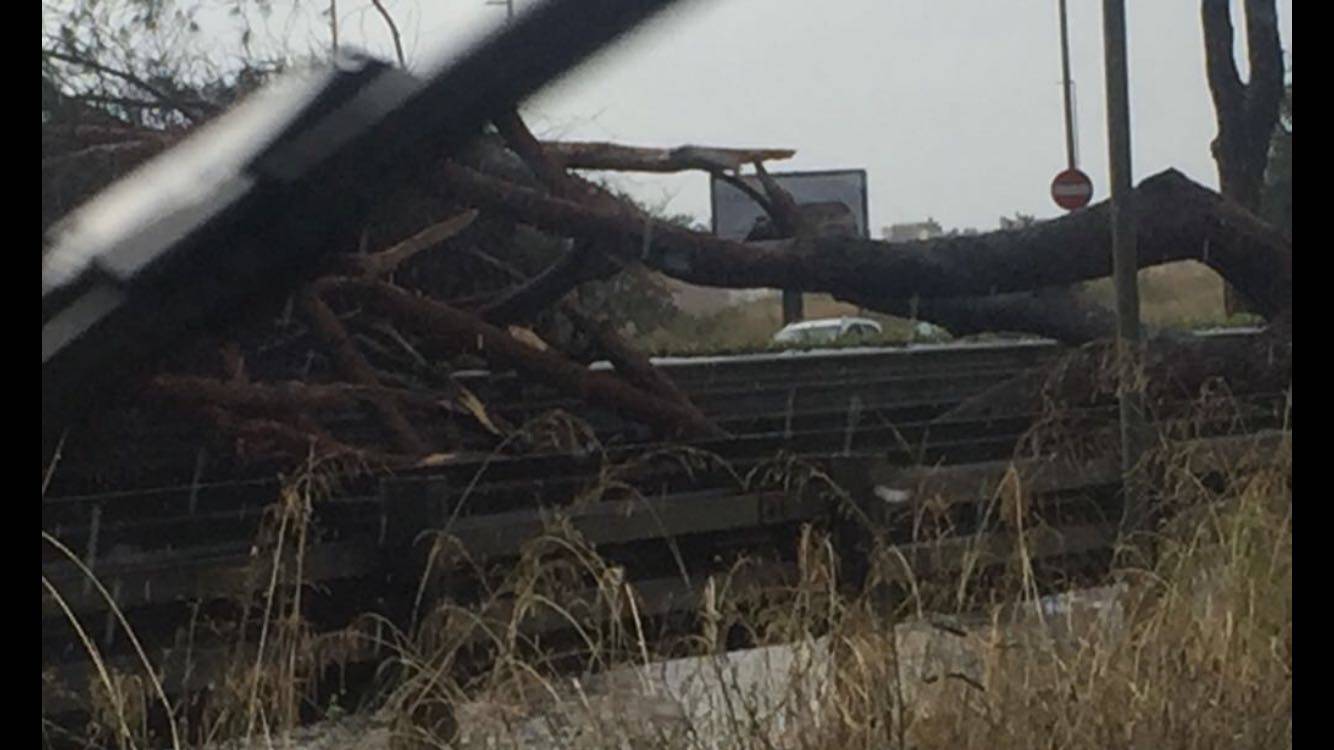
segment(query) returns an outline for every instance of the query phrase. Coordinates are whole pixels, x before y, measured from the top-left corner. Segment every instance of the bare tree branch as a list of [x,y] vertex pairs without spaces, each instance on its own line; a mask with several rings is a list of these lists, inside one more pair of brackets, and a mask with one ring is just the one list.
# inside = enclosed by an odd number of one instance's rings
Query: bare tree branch
[[372,0],[373,5],[385,22],[391,33],[395,49],[396,56],[400,67],[405,70],[407,68],[399,30],[392,16],[383,5],[381,0]]
[[543,144],[544,148],[563,167],[571,169],[650,172],[664,173],[695,170],[708,171],[738,170],[744,165],[758,162],[790,159],[797,152],[788,149],[724,148],[688,145],[669,149],[630,146],[603,142],[548,142]]
[[540,143],[514,108],[511,108],[493,120],[498,130],[509,146],[535,174],[539,180],[553,195],[566,198],[574,197],[570,177],[566,174],[562,157],[550,151],[551,145]]
[[1230,0],[1202,0],[1201,8],[1205,48],[1206,75],[1221,128],[1223,119],[1241,111],[1244,103],[1244,86],[1236,66],[1233,53],[1234,33],[1230,15]]
[[588,241],[576,240],[572,248],[556,262],[538,274],[497,299],[484,305],[478,312],[485,319],[497,324],[507,324],[530,318],[540,311],[550,306],[581,284],[588,281],[610,277],[620,270],[600,253],[595,252]]
[[385,250],[366,255],[347,254],[336,256],[331,260],[331,268],[334,272],[372,277],[382,277],[390,274],[406,261],[423,251],[437,245],[467,229],[479,214],[476,210],[468,210],[435,223],[404,240]]
[[801,236],[807,228],[800,209],[794,198],[770,176],[761,161],[756,161],[754,165],[756,173],[768,199],[769,212],[776,224],[781,235],[788,238]]
[[179,112],[193,122],[199,121],[203,116],[215,113],[218,109],[204,102],[183,102],[176,96],[150,84],[132,73],[112,68],[94,60],[79,57],[49,49],[43,49],[43,55],[65,63],[82,67],[121,79],[148,93],[164,104]]

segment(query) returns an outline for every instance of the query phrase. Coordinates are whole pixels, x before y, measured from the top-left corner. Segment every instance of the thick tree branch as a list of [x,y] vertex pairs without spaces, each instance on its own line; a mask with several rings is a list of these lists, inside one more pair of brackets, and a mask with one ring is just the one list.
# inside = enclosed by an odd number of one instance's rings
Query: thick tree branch
[[1283,96],[1283,60],[1275,0],[1244,0],[1249,70],[1249,78],[1246,90],[1246,115],[1252,129],[1263,131],[1267,148],[1269,135],[1277,122]]
[[1252,211],[1259,210],[1271,136],[1278,119],[1283,93],[1283,65],[1275,0],[1245,0],[1246,35],[1250,70],[1249,83],[1243,84],[1237,71],[1233,53],[1234,33],[1229,12],[1230,0],[1202,0],[1202,14],[1208,82],[1215,106],[1218,134],[1211,147],[1218,166],[1221,193]]
[[539,180],[554,196],[570,198],[575,197],[571,181],[558,157],[548,151],[549,146],[539,142],[515,109],[509,109],[493,121],[496,127],[509,146],[535,174]]
[[694,170],[710,171],[725,170],[736,171],[744,165],[757,162],[790,159],[797,152],[786,149],[741,149],[695,146],[683,146],[671,149],[626,146],[612,143],[594,142],[549,142],[542,145],[564,168],[587,170],[631,171],[664,173]]
[[419,253],[431,248],[460,233],[472,224],[478,214],[477,210],[468,210],[431,225],[408,238],[382,251],[365,255],[344,254],[331,259],[331,272],[370,277],[381,277],[389,275],[405,262]]
[[[374,389],[382,387],[373,369],[356,349],[341,322],[320,296],[315,287],[307,286],[298,295],[298,302],[311,324],[314,331],[327,347],[346,377],[354,383]],[[396,403],[391,399],[376,395],[372,392],[368,399],[384,425],[394,437],[402,452],[420,455],[429,452],[428,446],[404,416]]]
[[268,414],[349,410],[382,398],[392,401],[403,407],[428,412],[443,410],[449,402],[449,396],[380,386],[375,387],[345,384],[318,384],[295,381],[279,383],[253,383],[178,375],[157,375],[146,385],[154,398],[185,404],[209,405]]
[[563,311],[577,327],[592,337],[598,347],[618,372],[629,381],[644,390],[678,404],[691,413],[696,421],[702,424],[711,422],[689,399],[662,369],[655,367],[645,355],[629,346],[608,322],[585,315],[572,304],[564,307]]
[[712,176],[730,185],[747,196],[764,210],[766,215],[773,217],[776,210],[771,203],[768,196],[752,187],[749,183],[732,174],[720,170],[711,172]]
[[1233,53],[1234,33],[1230,15],[1230,0],[1202,0],[1201,11],[1205,49],[1206,76],[1211,94],[1213,98],[1220,128],[1224,121],[1240,114],[1243,106],[1245,93],[1243,82],[1237,69]]
[[497,325],[504,325],[528,319],[555,303],[580,284],[596,279],[608,278],[620,270],[601,253],[594,252],[589,241],[580,240],[556,262],[534,277],[478,310],[481,317]]
[[[643,261],[658,271],[690,283],[718,287],[791,289],[865,299],[970,297],[1062,286],[1111,275],[1109,207],[1106,202],[1067,216],[1015,230],[902,243],[840,238],[812,239],[809,252],[793,252],[794,242],[736,243],[659,222],[644,222],[543,195],[448,164],[442,171],[443,183],[461,202],[492,210],[553,233],[617,241],[612,247],[634,246],[648,237],[653,249]],[[1137,189],[1139,254],[1141,267],[1188,259],[1204,262],[1260,304],[1262,314],[1275,314],[1291,305],[1291,241],[1249,213],[1171,169],[1144,181]]]
[[441,303],[409,293],[384,283],[345,278],[329,278],[318,282],[321,290],[350,294],[380,314],[395,319],[425,335],[436,336],[451,342],[460,350],[474,352],[501,366],[512,367],[536,379],[546,381],[566,394],[608,407],[628,417],[637,419],[665,435],[720,436],[719,428],[706,421],[701,423],[691,411],[657,396],[644,393],[612,375],[591,371],[553,351],[542,351],[517,340],[499,328]]
[[[483,317],[492,322],[510,322],[531,316],[559,299],[585,281],[610,277],[620,270],[620,264],[590,241],[584,240],[578,242],[557,262],[529,281],[483,309]],[[511,109],[495,119],[495,125],[509,146],[533,172],[552,195],[614,210],[630,207],[601,188],[566,173],[561,157],[552,153],[549,145],[538,141],[516,110]]]
[[809,228],[803,218],[800,208],[794,198],[771,177],[761,162],[755,161],[756,174],[769,202],[761,205],[774,221],[781,236],[788,238],[800,236],[808,232]]
[[[531,315],[533,311],[559,299],[583,281],[616,272],[615,262],[591,240],[579,240],[564,258],[515,292],[480,312],[488,322],[508,322],[519,314]],[[591,337],[619,374],[648,393],[678,404],[698,425],[712,424],[666,374],[653,366],[645,355],[627,344],[610,324],[586,315],[573,303],[566,301],[561,310],[573,323]],[[564,157],[553,154],[550,148],[539,143],[515,109],[496,119],[496,124],[503,137],[556,197],[580,195],[578,182],[564,171]],[[622,203],[604,195],[597,195],[598,202],[613,206]]]

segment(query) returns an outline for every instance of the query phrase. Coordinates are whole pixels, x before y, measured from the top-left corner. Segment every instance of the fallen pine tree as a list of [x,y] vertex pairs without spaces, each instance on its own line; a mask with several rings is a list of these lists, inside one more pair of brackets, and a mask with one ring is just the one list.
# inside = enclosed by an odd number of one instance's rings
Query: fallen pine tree
[[[959,335],[997,330],[1036,333],[1076,345],[1097,340],[1111,333],[1110,313],[1072,290],[1075,284],[1111,274],[1108,204],[1019,229],[904,243],[848,238],[805,225],[799,207],[767,177],[762,161],[789,158],[791,150],[698,148],[652,149],[611,144],[541,143],[512,111],[496,120],[498,136],[485,136],[456,161],[441,162],[425,185],[385,185],[385,197],[360,236],[332,249],[327,261],[281,313],[186,345],[196,356],[172,356],[148,383],[164,401],[214,415],[211,422],[237,434],[263,432],[290,451],[302,433],[323,445],[343,445],[322,423],[321,412],[354,404],[380,425],[393,448],[366,452],[398,466],[459,447],[428,437],[418,425],[434,404],[474,418],[477,433],[489,441],[503,440],[508,429],[451,381],[451,363],[476,362],[520,371],[524,377],[650,426],[663,438],[717,436],[720,432],[618,332],[616,321],[588,311],[579,301],[585,289],[641,268],[691,284],[729,288],[768,287],[827,293],[870,309],[934,322]],[[1273,317],[1291,307],[1291,239],[1171,169],[1144,181],[1137,189],[1139,260],[1143,267],[1189,259],[1207,264]],[[753,163],[766,189],[750,193],[771,216],[783,239],[734,243],[663,221],[572,170],[702,171],[735,181],[739,166]],[[1280,390],[1290,381],[1290,340],[1285,365],[1258,372],[1244,369],[1254,352],[1189,348],[1166,340],[1149,343],[1148,359],[1200,374],[1183,379],[1151,365],[1150,375],[1195,388],[1210,377],[1248,377]],[[43,183],[56,184],[98,141],[47,157]],[[993,403],[1017,404],[1034,394],[1035,374],[989,396]],[[1073,402],[1097,392],[1090,377],[1065,380],[1064,393]],[[616,374],[591,373],[582,365],[596,356],[612,361]],[[167,145],[174,135],[133,137],[135,144]],[[1092,362],[1097,346],[1074,354]],[[960,409],[985,409],[985,398]]]

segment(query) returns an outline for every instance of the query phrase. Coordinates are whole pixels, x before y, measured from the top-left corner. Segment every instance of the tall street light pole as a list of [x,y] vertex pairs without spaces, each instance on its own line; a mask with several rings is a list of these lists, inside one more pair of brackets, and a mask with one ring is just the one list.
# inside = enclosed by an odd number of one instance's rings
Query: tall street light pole
[[1140,309],[1138,288],[1135,208],[1133,204],[1125,15],[1124,0],[1103,0],[1103,14],[1113,253],[1113,276],[1116,290],[1118,389],[1125,505],[1122,527],[1126,532],[1141,529],[1148,519],[1147,497],[1139,468],[1148,439],[1142,379],[1140,341]]

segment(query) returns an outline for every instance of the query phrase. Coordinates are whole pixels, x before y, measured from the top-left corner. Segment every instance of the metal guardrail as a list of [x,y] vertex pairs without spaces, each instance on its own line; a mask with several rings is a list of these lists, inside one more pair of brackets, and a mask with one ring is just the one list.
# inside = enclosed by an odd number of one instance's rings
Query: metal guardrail
[[[417,536],[423,529],[437,529],[459,540],[474,562],[484,567],[519,555],[524,545],[560,519],[590,544],[624,563],[640,598],[640,617],[697,612],[699,584],[723,569],[696,554],[689,557],[691,586],[669,569],[640,577],[634,561],[647,545],[678,544],[684,549],[744,549],[758,538],[735,533],[780,529],[811,522],[837,528],[848,498],[895,543],[902,570],[880,571],[890,582],[948,572],[966,564],[978,569],[1011,560],[1019,542],[1013,532],[982,526],[970,529],[963,525],[949,538],[916,540],[897,519],[930,501],[933,506],[980,509],[995,501],[1002,486],[1018,471],[1032,508],[1060,515],[1065,521],[1026,531],[1023,548],[1035,561],[1107,552],[1116,541],[1116,524],[1099,520],[1102,504],[1085,505],[1077,496],[1101,497],[1120,480],[1116,461],[1110,458],[1079,462],[1044,459],[987,462],[934,468],[904,468],[877,456],[834,458],[823,463],[849,493],[712,490],[554,508],[534,508],[453,518],[446,497],[420,493],[421,480],[390,480],[378,498],[358,497],[347,501],[378,506],[384,520],[375,533],[354,539],[312,543],[301,565],[304,585],[337,588],[343,598],[360,591],[360,600],[341,603],[355,612],[383,607],[384,575],[396,576],[398,588],[416,590],[424,554]],[[145,555],[101,567],[97,575],[132,622],[153,623],[154,617],[183,617],[192,603],[251,596],[271,581],[267,558],[240,549],[204,557],[196,552]],[[99,633],[112,661],[130,667],[134,661],[113,646],[120,637],[103,595],[86,584],[72,563],[48,563],[43,572],[85,625],[106,621],[89,631]],[[1291,433],[1271,432],[1200,440],[1179,447],[1190,456],[1190,468],[1203,475],[1271,454],[1278,446],[1291,441]],[[208,673],[197,671],[221,645],[199,640],[193,673],[168,681],[169,690],[185,690]],[[44,596],[44,630],[58,631],[64,610]],[[67,677],[79,673],[77,649],[65,653],[56,672]],[[771,572],[754,585],[781,586],[792,581],[790,563],[788,577]],[[180,663],[180,647],[156,650],[165,665]],[[505,613],[494,611],[481,620],[505,623]],[[559,623],[530,622],[532,628],[555,628]]]

